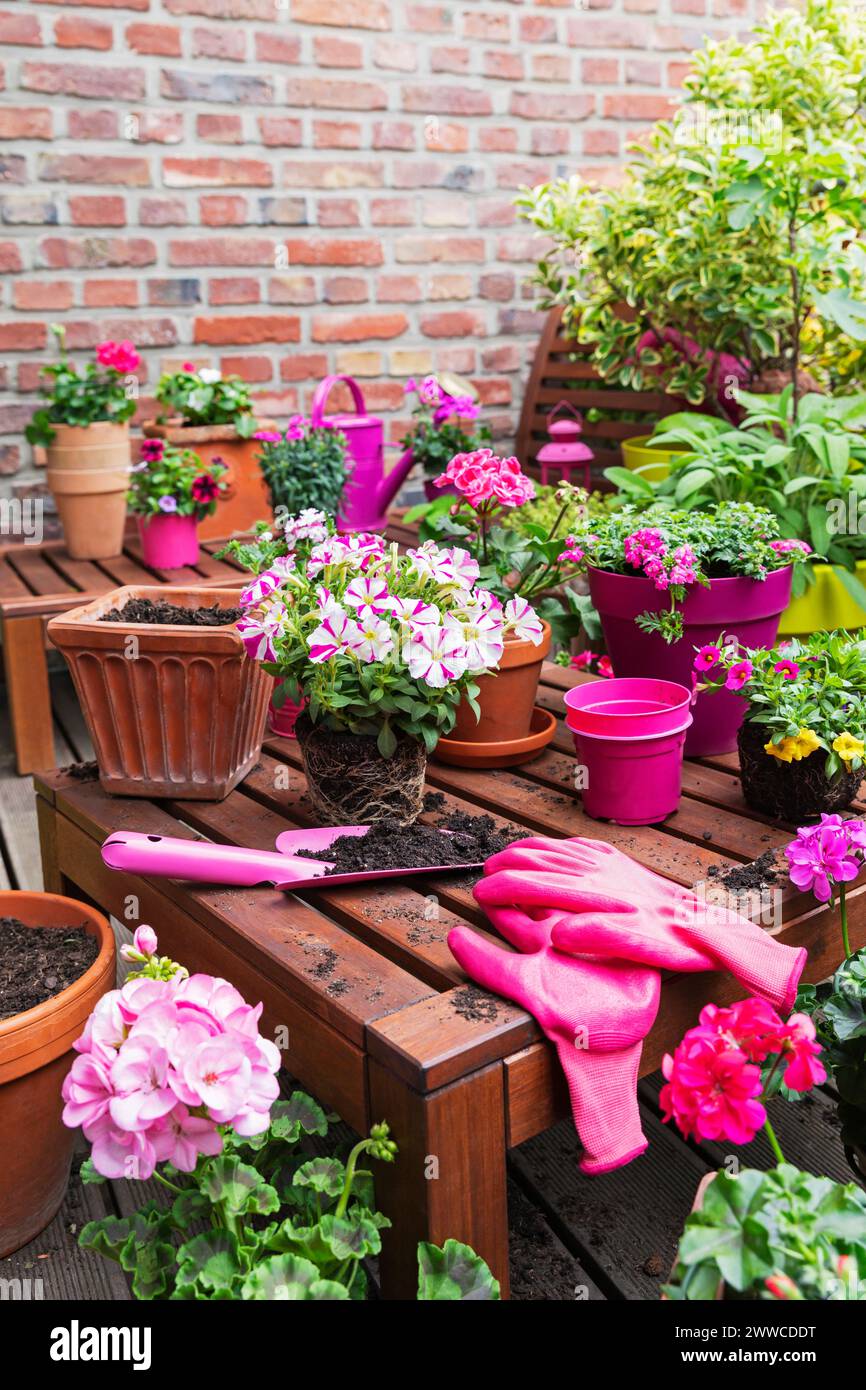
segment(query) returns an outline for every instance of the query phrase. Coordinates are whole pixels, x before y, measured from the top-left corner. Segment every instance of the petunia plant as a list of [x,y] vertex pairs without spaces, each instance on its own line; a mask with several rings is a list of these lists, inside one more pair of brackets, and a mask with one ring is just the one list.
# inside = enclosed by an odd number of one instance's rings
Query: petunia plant
[[129,510],[145,518],[168,515],[193,516],[198,520],[213,513],[220,499],[228,487],[222,476],[227,472],[226,466],[215,458],[205,467],[195,452],[170,445],[159,437],[144,440],[141,449],[141,462],[133,468],[128,499]]
[[503,605],[489,590],[478,586],[479,563],[462,547],[441,548],[430,540],[403,554],[377,534],[335,535],[332,519],[310,510],[288,520],[281,534],[261,530],[255,543],[232,542],[228,549],[254,571],[255,578],[239,598],[245,612],[237,627],[249,655],[290,687],[290,698],[306,697],[309,719],[330,729],[375,737],[382,757],[391,758],[400,733],[423,744],[429,753],[453,729],[459,704],[465,698],[477,714],[477,677],[497,667],[510,633],[540,644],[543,628],[531,605],[517,596]]
[[712,578],[740,576],[761,581],[772,571],[803,561],[810,552],[807,544],[780,538],[778,520],[769,512],[749,504],[721,503],[701,513],[671,511],[655,505],[642,510],[629,505],[605,515],[588,515],[568,539],[567,551],[575,565],[651,580],[654,588],[668,598],[669,604],[658,611],[646,610],[635,619],[639,629],[659,633],[668,644],[680,639],[683,632],[682,605],[690,588],[696,584],[708,587]]
[[196,427],[225,425],[232,426],[240,437],[250,437],[256,428],[253,405],[247,384],[237,375],[224,375],[216,368],[198,367],[188,361],[177,371],[165,373],[161,376],[155,392],[156,399],[162,408],[159,419],[163,421],[179,417],[183,424]]
[[832,633],[818,632],[803,640],[793,639],[770,649],[744,649],[721,634],[716,642],[702,646],[696,653],[695,670],[702,690],[737,690],[747,702],[746,722],[765,733],[764,753],[782,763],[800,762],[813,756],[823,758],[826,777],[831,781],[842,771],[855,773],[863,769],[866,752],[866,705],[862,696],[866,686],[866,629],[854,634],[841,630]]
[[96,361],[87,363],[80,372],[66,355],[64,327],[52,324],[52,333],[60,350],[60,360],[41,369],[46,381],[39,389],[47,404],[36,410],[25,431],[30,444],[45,446],[53,442],[58,424],[84,428],[101,421],[122,424],[134,414],[137,401],[137,383],[135,376],[141,360],[132,342],[107,340],[96,346]]
[[673,1300],[706,1300],[723,1296],[764,1300],[846,1300],[866,1297],[866,1193],[853,1184],[846,1186],[801,1171],[786,1162],[767,1113],[766,1100],[781,1089],[801,1096],[827,1078],[813,1020],[803,1013],[793,1013],[785,1022],[767,1002],[751,997],[725,1008],[710,1004],[701,1011],[699,1025],[687,1032],[674,1054],[663,1059],[666,1082],[659,1097],[665,1121],[673,1119],[686,1138],[748,1144],[763,1128],[777,1164],[769,1173],[747,1168],[737,1173],[720,1170],[710,1179],[698,1208],[689,1217],[680,1241],[674,1273],[664,1292]]
[[[262,1005],[251,1008],[227,981],[188,972],[159,953],[155,931],[143,925],[122,953],[132,966],[124,986],[101,998],[75,1046],[78,1055],[63,1087],[65,1123],[81,1127],[94,1148],[81,1173],[87,1183],[107,1178],[157,1182],[163,1201],[149,1199],[129,1216],[109,1216],[84,1225],[79,1244],[119,1263],[132,1277],[133,1294],[141,1300],[239,1300],[340,1301],[364,1299],[367,1287],[365,1261],[381,1251],[381,1231],[391,1223],[375,1209],[372,1172],[361,1164],[365,1157],[393,1163],[397,1150],[386,1123],[373,1124],[369,1136],[351,1145],[344,1161],[324,1151],[331,1118],[310,1096],[296,1090],[287,1101],[278,1099],[279,1050],[258,1032]],[[419,1300],[494,1300],[500,1288],[483,1261],[467,1246],[448,1240],[443,1248],[419,1245]]]

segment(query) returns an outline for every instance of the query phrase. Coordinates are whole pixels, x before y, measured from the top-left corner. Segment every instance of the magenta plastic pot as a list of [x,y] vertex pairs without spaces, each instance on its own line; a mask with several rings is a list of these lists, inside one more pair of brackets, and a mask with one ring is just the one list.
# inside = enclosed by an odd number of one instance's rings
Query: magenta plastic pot
[[195,565],[199,559],[198,525],[196,517],[165,514],[148,518],[138,517],[138,526],[145,565],[156,569],[169,570]]
[[[749,647],[768,647],[774,644],[781,615],[791,598],[792,566],[770,572],[764,582],[740,577],[712,579],[709,588],[692,585],[683,604],[684,636],[678,643],[668,644],[656,633],[646,633],[636,626],[635,618],[644,611],[659,611],[669,605],[669,598],[648,579],[588,569],[590,596],[599,614],[608,652],[617,677],[653,677],[670,680],[692,690],[695,648],[716,641],[721,632]],[[693,758],[733,752],[747,705],[735,691],[700,694],[692,710],[693,722],[686,740],[685,755]]]
[[268,712],[268,724],[271,731],[276,735],[292,739],[296,738],[295,727],[298,716],[305,707],[306,701],[302,700],[299,704],[286,699],[278,709],[271,700]]
[[565,692],[566,722],[573,734],[578,761],[587,773],[581,794],[585,812],[593,818],[628,825],[658,824],[677,809],[680,798],[684,744],[692,721],[689,689],[677,683],[649,678],[615,679],[588,683]]

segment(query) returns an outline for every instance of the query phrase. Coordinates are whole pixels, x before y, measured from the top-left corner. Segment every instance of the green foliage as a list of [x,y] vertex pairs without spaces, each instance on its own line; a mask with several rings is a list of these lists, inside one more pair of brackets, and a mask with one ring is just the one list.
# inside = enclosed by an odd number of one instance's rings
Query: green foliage
[[489,444],[491,440],[491,431],[485,423],[477,423],[471,431],[460,422],[444,422],[438,425],[425,421],[419,421],[414,430],[407,433],[401,441],[403,448],[412,448],[415,461],[421,464],[424,474],[429,478],[435,478],[442,474],[453,457],[459,453],[470,452]]
[[308,426],[300,439],[282,435],[278,440],[266,438],[262,441],[259,464],[269,491],[272,511],[285,517],[296,515],[307,509],[321,511],[332,517],[336,516],[345,484],[350,472],[347,456],[347,442],[344,433],[329,428]]
[[253,405],[247,385],[236,375],[223,376],[215,370],[205,368],[198,371],[182,370],[161,375],[155,394],[156,398],[164,408],[159,417],[160,421],[179,416],[185,424],[192,426],[232,425],[241,437],[249,437],[255,428]]
[[[701,1209],[688,1216],[671,1282],[663,1288],[669,1298],[680,1301],[713,1299],[723,1281],[726,1296],[765,1300],[780,1296],[799,1300],[866,1300],[866,1192],[854,1184],[844,1185],[803,1172],[784,1162],[767,1173],[746,1168],[736,1177],[720,1169],[706,1189]],[[784,1295],[775,1294],[766,1281],[785,1288]]]
[[[794,366],[805,364],[826,379],[828,361],[845,358],[848,380],[863,366],[866,335],[866,263],[859,240],[866,226],[866,132],[863,119],[866,64],[866,11],[843,0],[807,0],[801,9],[771,11],[749,40],[710,41],[692,55],[692,68],[675,119],[658,123],[647,142],[637,148],[620,186],[597,189],[575,176],[522,192],[518,209],[554,246],[541,257],[535,278],[544,306],[563,305],[566,329],[593,346],[591,360],[605,379],[636,390],[659,387],[696,405],[705,400],[722,414],[736,363],[755,373],[779,365],[794,379]],[[633,312],[624,323],[623,305]]]
[[470,1247],[455,1240],[447,1240],[442,1248],[423,1242],[418,1246],[419,1274],[418,1301],[495,1301],[500,1299],[500,1286],[485,1263]]
[[838,968],[832,980],[815,985],[801,985],[794,1010],[809,1014],[816,1026],[817,1038],[823,1049],[821,1058],[840,1097],[839,1111],[843,1143],[866,1148],[866,947],[848,957]]
[[52,332],[61,354],[59,362],[42,367],[42,375],[48,379],[40,388],[40,394],[49,404],[36,410],[25,430],[26,439],[35,446],[49,445],[55,438],[55,424],[85,427],[101,420],[119,424],[131,419],[136,407],[136,394],[130,390],[126,376],[113,368],[89,361],[80,372],[66,356],[64,329],[52,324]]
[[[769,510],[778,518],[780,534],[786,538],[807,538],[816,554],[848,571],[858,601],[866,608],[866,590],[853,573],[857,561],[866,558],[866,393],[835,398],[815,393],[802,396],[795,418],[791,387],[776,396],[754,396],[740,392],[738,399],[747,412],[740,428],[706,415],[683,413],[667,417],[655,430],[653,443],[681,450],[672,460],[669,477],[655,483],[630,470],[608,469],[605,476],[618,485],[623,496],[634,502],[650,501],[685,510],[702,510],[724,500],[749,502]],[[811,566],[798,569],[796,595],[815,579]]]
[[[863,754],[854,752],[845,757],[832,745],[847,736],[862,745],[866,737],[866,703],[862,697],[866,686],[866,629],[854,634],[844,631],[814,633],[804,640],[793,639],[772,649],[742,649],[735,642],[728,647],[723,633],[716,644],[721,654],[718,663],[703,674],[703,689],[722,689],[730,668],[748,659],[752,669],[740,692],[748,703],[747,722],[762,728],[768,742],[779,748],[781,760],[791,762],[789,740],[797,740],[803,729],[814,734],[825,753],[825,773],[829,781],[838,776],[843,769],[858,771],[864,764]],[[799,668],[797,676],[790,678],[788,662]]]

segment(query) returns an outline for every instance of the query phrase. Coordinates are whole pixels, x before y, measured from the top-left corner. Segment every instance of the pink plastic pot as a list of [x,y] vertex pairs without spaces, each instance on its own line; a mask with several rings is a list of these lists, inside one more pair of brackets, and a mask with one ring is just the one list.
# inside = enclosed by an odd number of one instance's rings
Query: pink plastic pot
[[145,564],[154,569],[169,570],[195,565],[199,559],[199,547],[197,529],[197,519],[193,516],[165,514],[148,518],[138,517],[138,527]]
[[286,699],[278,709],[271,700],[268,712],[268,724],[271,731],[276,735],[292,739],[296,738],[295,725],[299,715],[305,707],[306,700],[296,703]]
[[565,693],[566,723],[573,733],[578,761],[586,771],[586,784],[581,793],[584,809],[588,816],[625,825],[657,824],[676,810],[680,799],[684,743],[692,721],[689,690],[682,685],[658,679],[616,678],[602,682],[589,682]]
[[[599,614],[607,648],[617,677],[652,677],[671,680],[692,690],[695,648],[716,641],[722,632],[749,647],[769,647],[774,643],[781,615],[790,600],[792,566],[771,572],[763,582],[740,577],[712,579],[709,588],[692,585],[683,604],[684,636],[679,642],[668,645],[658,633],[646,633],[636,626],[635,619],[643,611],[659,611],[669,605],[669,598],[647,578],[610,573],[591,568],[588,575],[591,599]],[[733,691],[699,694],[693,709],[693,722],[686,739],[685,754],[691,758],[733,752],[746,707],[743,699]]]

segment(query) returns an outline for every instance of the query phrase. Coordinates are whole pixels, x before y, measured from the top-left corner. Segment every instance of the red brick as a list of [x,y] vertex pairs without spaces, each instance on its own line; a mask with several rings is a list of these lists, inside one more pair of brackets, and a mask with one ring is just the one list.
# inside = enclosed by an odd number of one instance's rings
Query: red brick
[[17,280],[13,286],[13,303],[15,308],[22,310],[65,310],[71,308],[74,302],[73,286],[71,281],[29,281]]
[[201,302],[201,281],[194,277],[179,278],[160,278],[152,279],[147,282],[147,301],[150,306],[183,308],[196,305]]
[[221,279],[211,279],[208,288],[208,297],[209,303],[217,305],[232,304],[243,304],[260,302],[261,294],[258,280],[253,277],[232,277]]
[[196,118],[196,134],[200,139],[216,143],[224,143],[235,144],[243,142],[243,120],[239,114],[221,113],[199,113]]
[[508,42],[511,36],[510,23],[510,16],[479,12],[465,12],[463,19],[462,33],[465,37],[493,41]]
[[325,148],[358,149],[361,145],[361,126],[356,122],[346,122],[326,120],[318,120],[313,122],[313,148]]
[[123,116],[123,123],[128,125],[128,134],[138,143],[176,144],[182,142],[184,131],[184,117],[182,112],[154,109],[147,109],[136,113],[128,113]]
[[40,27],[40,21],[37,17],[20,13],[5,11],[0,14],[0,43],[19,46],[41,46],[42,42]]
[[216,345],[238,345],[265,342],[285,343],[300,341],[300,321],[297,316],[283,315],[246,315],[242,317],[231,316],[195,318],[194,327],[194,342]]
[[687,77],[691,75],[693,68],[691,62],[671,62],[667,64],[667,84],[669,87],[680,88],[683,84]]
[[504,189],[516,189],[524,185],[534,186],[539,183],[548,181],[552,176],[551,167],[540,160],[532,161],[515,161],[499,165],[496,170],[496,187]]
[[415,71],[418,65],[418,57],[415,45],[397,39],[383,38],[376,40],[373,49],[373,62],[375,66],[384,69],[408,72]]
[[674,108],[674,99],[655,94],[622,93],[614,95],[606,95],[603,99],[603,116],[619,119],[653,120],[664,119],[671,115]]
[[16,109],[5,107],[0,109],[0,138],[12,140],[21,139],[52,139],[52,112],[45,108],[22,108]]
[[420,302],[423,298],[423,291],[420,279],[416,276],[387,274],[379,277],[376,289],[376,298],[378,302],[394,302],[403,303]]
[[199,211],[202,224],[206,226],[233,226],[246,224],[248,216],[247,199],[241,195],[205,195],[199,199]]
[[303,125],[300,119],[294,117],[272,116],[258,116],[258,125],[260,134],[263,144],[269,147],[284,146],[298,146],[302,143],[303,135]]
[[672,12],[675,14],[679,13],[686,14],[702,15],[706,14],[707,10],[706,0],[672,0]]
[[347,40],[330,35],[316,35],[314,39],[314,60],[318,67],[353,68],[360,68],[363,64],[362,46],[358,41]]
[[505,51],[494,51],[484,52],[482,67],[483,74],[492,79],[512,81],[521,81],[524,76],[524,66],[522,54]]
[[333,240],[316,238],[312,239],[287,239],[285,243],[290,265],[361,266],[376,266],[383,264],[383,251],[381,242],[374,240]]
[[502,127],[482,126],[478,132],[478,146],[480,150],[487,152],[515,152],[518,147],[518,135],[516,129],[512,127]]
[[497,240],[496,255],[497,259],[504,261],[528,261],[537,260],[541,243],[538,237],[529,232],[504,235]]
[[512,115],[520,118],[564,121],[584,119],[595,111],[595,98],[592,94],[578,93],[561,93],[526,91],[515,91],[511,96],[509,109]]
[[530,153],[540,156],[568,153],[570,146],[570,127],[534,127],[531,132],[530,143]]
[[2,181],[7,184],[24,184],[28,182],[27,162],[24,155],[10,154],[4,154],[2,158]]
[[294,189],[343,189],[351,187],[381,188],[384,180],[384,165],[380,162],[369,163],[353,160],[344,164],[321,161],[284,161],[281,167],[281,182],[284,187]]
[[51,197],[34,194],[5,192],[2,197],[2,216],[7,225],[53,225],[58,223],[60,219],[58,207]]
[[231,28],[222,28],[218,30],[195,28],[192,33],[192,56],[233,61],[243,61],[246,55],[246,33],[243,26],[238,25]]
[[372,139],[372,148],[377,149],[396,149],[405,151],[415,149],[416,143],[415,127],[412,123],[392,120],[376,121],[373,126]]
[[84,307],[100,308],[105,307],[116,307],[133,308],[138,307],[139,300],[138,291],[138,282],[134,280],[95,280],[84,282]]
[[[0,434],[22,433],[29,420],[33,406],[22,403],[0,406]],[[10,346],[9,337],[11,330],[11,325],[0,325],[0,348]],[[34,340],[38,329],[44,330],[43,325],[31,325],[35,332],[31,335]],[[35,341],[28,341],[27,348],[39,346]],[[14,343],[14,347],[23,347],[22,343]]]
[[23,268],[19,243],[10,241],[8,242],[0,242],[0,270],[6,273],[13,273],[19,271]]
[[425,122],[425,145],[428,150],[458,153],[466,151],[469,145],[469,130],[466,126],[448,122],[441,122],[435,118]]
[[386,109],[388,105],[388,93],[380,84],[358,81],[348,81],[331,78],[305,77],[290,78],[286,87],[286,104],[291,107],[316,107],[345,110],[369,110]]
[[484,239],[480,237],[427,237],[415,236],[401,238],[394,243],[394,258],[397,263],[456,262],[483,262],[486,258],[486,249]]
[[312,339],[316,342],[363,342],[374,339],[391,339],[399,336],[409,328],[408,319],[401,313],[371,315],[312,317]]
[[62,48],[86,48],[104,51],[111,50],[113,38],[112,30],[109,25],[75,16],[64,16],[56,21],[54,29],[55,43]]
[[317,285],[313,276],[304,274],[302,275],[281,275],[270,278],[268,286],[268,301],[274,304],[309,305],[317,302],[319,297]]
[[473,381],[481,403],[486,406],[501,404],[510,404],[512,397],[512,383],[506,379],[494,379],[486,378]]
[[540,81],[563,83],[569,82],[571,78],[571,59],[569,55],[532,53],[531,58],[531,69],[533,78]]
[[[81,140],[93,139],[98,140],[112,140],[118,138],[120,133],[119,113],[115,110],[99,109],[80,109],[68,111],[68,134],[70,138]],[[125,115],[124,120],[130,119]]]
[[269,357],[258,355],[240,356],[228,355],[220,358],[220,369],[224,375],[235,375],[250,383],[265,383],[272,381],[274,368]]
[[168,264],[172,266],[274,266],[275,244],[272,238],[243,236],[237,237],[203,237],[199,235],[190,240],[170,241],[168,247]]
[[126,205],[123,197],[92,195],[78,195],[69,197],[69,207],[72,224],[78,226],[110,226],[123,227],[126,222]]
[[448,6],[441,5],[409,4],[406,8],[405,20],[408,30],[413,33],[442,33],[453,32],[454,23],[453,10]]
[[505,302],[509,301],[514,297],[516,286],[516,276],[510,272],[491,272],[481,276],[479,280],[479,292],[482,298]]
[[195,15],[213,19],[242,20],[272,20],[274,16],[274,0],[163,0],[164,8],[174,15]]
[[509,344],[490,348],[486,348],[482,351],[481,358],[484,369],[500,372],[519,371],[522,366],[522,356],[520,348],[515,344]]
[[464,274],[435,274],[430,277],[428,288],[428,300],[433,301],[466,300],[473,296],[473,282],[471,276]]
[[527,43],[554,43],[557,38],[557,28],[555,19],[548,16],[528,15],[519,17],[518,28],[520,40]]
[[299,38],[282,34],[272,33],[255,33],[255,54],[257,62],[266,63],[276,62],[290,64],[296,64],[300,61],[301,53],[301,46]]
[[362,277],[352,276],[333,276],[324,278],[323,295],[324,302],[333,304],[356,303],[366,302],[370,297],[368,284]]
[[[343,198],[322,198],[317,202],[315,223],[321,228],[352,227],[360,226],[361,220],[359,204],[355,199]],[[300,217],[299,221],[306,220]]]
[[385,31],[391,27],[390,9],[386,0],[291,0],[290,16],[292,20],[301,23],[331,25],[346,29],[359,28]]
[[328,372],[328,359],[326,354],[322,353],[296,354],[280,361],[280,375],[283,381],[293,381],[312,380],[323,377]]
[[583,153],[589,155],[618,155],[620,151],[620,135],[617,128],[603,127],[589,128],[583,131],[582,138],[582,145]]
[[660,62],[641,59],[627,59],[625,65],[625,80],[627,84],[631,84],[647,86],[660,86],[662,79],[662,67]]
[[64,154],[45,154],[40,157],[39,174],[41,179],[51,182],[110,184],[121,184],[133,187],[151,186],[150,165],[146,158],[130,156]]
[[490,115],[492,111],[492,97],[488,91],[457,86],[405,86],[402,90],[402,104],[405,111],[426,114],[435,113],[439,115]]
[[162,69],[160,73],[160,93],[168,99],[204,103],[229,103],[243,106],[272,104],[275,99],[275,85],[272,77],[245,73],[209,72],[198,70],[190,71],[175,67]]
[[459,75],[469,72],[472,54],[470,49],[466,47],[446,46],[432,48],[430,55],[430,66],[433,73],[440,72]]
[[[633,19],[571,18],[567,22],[567,41],[569,45],[584,48],[597,47],[619,49],[637,48],[645,51],[652,46],[653,26],[647,22]],[[657,8],[657,0],[652,0],[653,11]]]
[[166,317],[145,318],[131,317],[103,319],[96,326],[89,323],[81,328],[91,329],[95,327],[97,340],[105,337],[117,339],[131,339],[139,348],[172,346],[178,342],[177,326],[173,319]]
[[373,226],[407,226],[412,224],[414,220],[414,209],[412,201],[407,198],[380,198],[370,200],[370,221]]
[[484,337],[487,331],[483,314],[464,309],[442,311],[421,316],[420,323],[421,333],[428,337],[439,338]]
[[269,187],[274,183],[272,167],[266,161],[254,159],[212,157],[208,158],[164,158],[162,171],[165,186],[171,188],[189,188],[213,186],[238,187]]
[[[45,324],[19,320],[9,323],[0,323],[0,350],[26,351],[35,350],[45,347],[47,340],[47,328]],[[30,407],[23,407],[26,413],[22,418],[21,424],[16,424],[12,429],[3,432],[17,433],[27,421],[31,413]]]
[[21,470],[21,451],[18,445],[4,444],[0,449],[0,474],[9,477]]
[[113,98],[126,101],[141,99],[145,93],[144,72],[138,67],[111,68],[94,64],[57,64],[30,62],[23,64],[20,80],[21,88],[52,94],[93,98]]
[[127,45],[136,52],[142,55],[151,55],[177,57],[181,56],[181,32],[179,28],[169,25],[138,22],[129,25],[125,32]]
[[189,220],[185,201],[178,197],[150,197],[142,199],[139,205],[139,220],[142,226],[183,225]]
[[422,225],[433,227],[469,227],[471,219],[471,205],[467,197],[449,192],[445,193],[435,193],[426,195],[423,200]]
[[611,85],[619,82],[620,64],[617,58],[587,58],[582,60],[581,69],[581,76],[584,83],[600,85]]

